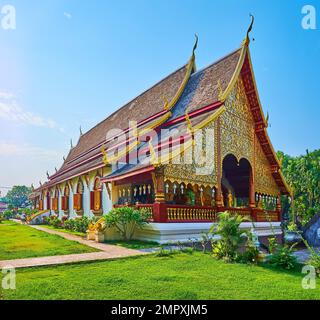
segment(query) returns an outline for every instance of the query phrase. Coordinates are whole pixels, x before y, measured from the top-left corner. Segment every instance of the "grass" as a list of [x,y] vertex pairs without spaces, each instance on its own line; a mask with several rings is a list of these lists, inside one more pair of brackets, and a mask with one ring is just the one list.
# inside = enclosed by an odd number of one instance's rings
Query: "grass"
[[156,242],[147,241],[133,240],[128,241],[114,240],[106,240],[105,243],[108,244],[121,246],[130,249],[138,249],[136,250],[143,249],[147,249],[152,248],[159,247],[159,244]]
[[192,254],[180,253],[161,258],[151,255],[99,262],[84,263],[52,267],[30,268],[17,271],[16,290],[3,290],[3,299],[125,299],[237,299],[320,299],[320,281],[318,281],[316,290],[304,290],[301,285],[302,275],[300,270],[287,272],[271,267],[246,265],[242,264],[227,264],[213,259],[210,255],[196,252]]
[[7,260],[25,258],[47,256],[61,255],[78,253],[95,252],[99,250],[77,243],[77,242],[68,240],[56,235],[52,235],[32,228],[29,226],[23,225],[10,221],[4,221],[0,226],[0,260]]
[[65,233],[75,235],[82,237],[86,237],[86,233],[80,232],[75,231],[67,229],[54,227],[55,226],[45,225],[39,225],[39,226],[53,230],[59,231]]

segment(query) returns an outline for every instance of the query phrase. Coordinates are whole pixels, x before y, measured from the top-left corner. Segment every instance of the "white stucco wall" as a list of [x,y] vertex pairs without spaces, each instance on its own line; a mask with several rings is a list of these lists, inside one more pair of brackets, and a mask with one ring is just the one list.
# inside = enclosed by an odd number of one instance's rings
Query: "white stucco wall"
[[[112,201],[109,197],[107,190],[107,188],[105,184],[103,184],[102,191],[102,201],[103,215],[106,215],[112,208]],[[110,191],[111,189],[111,185],[109,185]]]

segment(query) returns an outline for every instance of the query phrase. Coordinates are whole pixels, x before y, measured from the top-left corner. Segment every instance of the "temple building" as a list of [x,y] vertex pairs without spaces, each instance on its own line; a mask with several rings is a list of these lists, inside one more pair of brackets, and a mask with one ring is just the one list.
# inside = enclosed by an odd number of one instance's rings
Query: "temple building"
[[[217,213],[225,211],[250,217],[259,236],[269,236],[271,228],[281,235],[280,225],[282,212],[280,197],[291,193],[280,170],[280,165],[267,133],[268,124],[263,112],[258,93],[251,61],[249,46],[253,20],[244,40],[239,48],[203,69],[197,71],[195,54],[197,39],[190,58],[186,64],[138,96],[87,132],[81,135],[77,144],[71,148],[61,167],[33,192],[32,198],[37,208],[65,218],[104,216],[114,207],[129,206],[146,209],[150,214],[150,223],[136,234],[136,238],[164,242],[171,240],[185,240],[198,237],[217,221]],[[248,221],[243,227],[251,228],[252,224]],[[108,237],[107,230],[103,236]]]

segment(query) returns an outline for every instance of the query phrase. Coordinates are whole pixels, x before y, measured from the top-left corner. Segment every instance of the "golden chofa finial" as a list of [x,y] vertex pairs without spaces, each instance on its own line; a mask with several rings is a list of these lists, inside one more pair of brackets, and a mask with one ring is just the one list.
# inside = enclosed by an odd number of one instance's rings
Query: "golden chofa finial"
[[251,14],[250,13],[251,22],[246,34],[246,39],[245,37],[244,43],[245,45],[249,45],[250,41],[250,39],[249,35],[252,30],[254,22],[254,16]]
[[192,52],[192,56],[195,56],[195,50],[197,49],[198,43],[198,36],[199,35],[195,34],[195,40],[196,38],[195,42]]

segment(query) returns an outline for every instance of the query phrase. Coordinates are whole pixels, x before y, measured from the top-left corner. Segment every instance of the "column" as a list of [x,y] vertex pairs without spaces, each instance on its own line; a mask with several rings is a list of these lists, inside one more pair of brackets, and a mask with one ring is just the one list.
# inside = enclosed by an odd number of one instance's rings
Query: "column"
[[156,167],[154,172],[152,173],[152,177],[154,186],[155,196],[155,202],[153,206],[153,218],[154,222],[167,222],[167,210],[165,202],[164,177],[164,171],[163,167]]
[[63,219],[62,218],[64,215],[64,211],[62,209],[62,193],[60,189],[59,188],[58,195],[58,205],[59,219]]
[[249,206],[250,208],[254,208],[256,207],[255,200],[255,192],[254,181],[254,177],[253,170],[250,171],[249,184]]
[[[110,183],[103,183],[102,186],[102,203],[103,215],[107,214],[112,210],[112,206],[111,193],[112,195],[111,187]],[[108,190],[109,187],[109,192]]]
[[72,186],[68,189],[70,190],[69,193],[68,205],[69,209],[69,218],[72,218],[76,216],[73,206],[73,199],[74,191],[73,193],[73,188]]
[[155,194],[155,203],[163,203],[165,202],[164,185],[164,172],[163,167],[158,167],[160,168],[155,168],[155,170],[153,174],[153,179]]
[[85,180],[83,180],[83,184],[84,188],[83,193],[83,216],[89,217],[90,218],[94,216],[91,210],[90,209],[90,188]]
[[43,210],[47,210],[47,199],[46,194],[43,194]]

